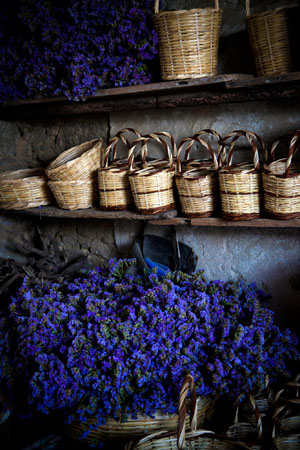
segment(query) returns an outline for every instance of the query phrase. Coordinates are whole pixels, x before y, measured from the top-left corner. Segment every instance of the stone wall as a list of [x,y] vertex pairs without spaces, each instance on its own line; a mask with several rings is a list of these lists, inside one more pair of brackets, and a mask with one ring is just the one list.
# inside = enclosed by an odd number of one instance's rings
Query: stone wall
[[[213,128],[223,135],[235,129],[243,128],[253,130],[262,136],[269,145],[277,136],[300,127],[300,106],[297,100],[274,101],[177,108],[165,110],[154,110],[136,111],[45,119],[0,122],[1,148],[0,171],[30,167],[45,166],[63,150],[93,138],[101,136],[105,142],[121,128],[127,125],[136,128],[142,133],[164,130],[171,132],[178,144],[182,138],[193,134],[200,129]],[[193,247],[199,257],[198,268],[204,268],[208,278],[229,280],[242,277],[249,282],[255,281],[273,296],[272,305],[281,323],[296,329],[300,310],[300,229],[219,228],[179,226],[177,230],[179,239]],[[82,254],[88,255],[93,265],[105,263],[111,256],[129,256],[131,244],[141,230],[141,222],[81,220],[40,219],[17,215],[0,216],[0,256],[24,261],[24,257],[16,251],[15,244],[25,238],[35,241],[37,226],[42,233],[51,233],[57,240],[67,260]],[[223,40],[230,39],[237,33],[243,33],[243,1],[222,1],[223,14]],[[199,6],[198,2],[186,1],[165,2],[173,8]],[[169,235],[169,228],[147,225],[146,232],[164,235]],[[241,148],[238,157],[246,159],[245,151]],[[222,65],[226,63],[226,52],[222,56]],[[268,7],[282,3],[270,1]],[[242,60],[244,65],[248,62],[245,54]]]

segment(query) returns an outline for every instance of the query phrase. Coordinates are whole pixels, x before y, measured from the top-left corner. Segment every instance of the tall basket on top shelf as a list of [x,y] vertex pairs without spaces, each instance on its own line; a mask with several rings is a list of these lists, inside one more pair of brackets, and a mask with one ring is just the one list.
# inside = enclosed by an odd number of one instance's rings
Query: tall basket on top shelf
[[258,76],[267,76],[291,72],[297,70],[295,62],[299,58],[295,58],[296,54],[295,26],[297,23],[297,16],[299,17],[300,8],[296,5],[282,7],[260,13],[251,14],[250,7],[250,0],[246,0],[246,23],[252,51]]
[[217,74],[218,50],[218,46],[221,23],[221,10],[219,6],[219,0],[214,0],[214,7],[187,10],[167,11],[159,11],[159,0],[155,0],[155,9],[154,20],[155,28],[158,34],[159,42],[159,50],[161,69],[161,75],[163,80],[171,80],[193,78],[197,78],[205,76],[211,76]]

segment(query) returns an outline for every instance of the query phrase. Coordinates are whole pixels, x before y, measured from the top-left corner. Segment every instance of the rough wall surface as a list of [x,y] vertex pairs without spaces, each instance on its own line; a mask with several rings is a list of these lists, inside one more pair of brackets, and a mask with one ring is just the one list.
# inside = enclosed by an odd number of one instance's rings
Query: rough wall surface
[[[177,142],[203,128],[213,128],[223,136],[235,129],[245,128],[258,132],[269,145],[278,136],[299,127],[300,119],[300,106],[297,100],[275,101],[179,108],[164,110],[133,111],[96,115],[34,120],[26,120],[15,122],[0,122],[1,147],[0,171],[40,166],[45,166],[62,151],[88,140],[101,136],[105,141],[122,127],[131,126],[143,133],[164,130],[171,132]],[[297,329],[300,306],[300,229],[210,228],[181,226],[176,228],[179,239],[192,246],[198,256],[198,268],[204,268],[208,278],[229,280],[242,277],[248,282],[255,282],[273,295],[272,305],[282,323]],[[89,255],[92,265],[105,263],[111,256],[129,256],[132,243],[141,230],[141,222],[35,219],[23,216],[0,216],[0,256],[25,260],[15,248],[15,244],[25,239],[34,240],[37,225],[42,233],[52,233],[68,261],[82,254]],[[230,47],[232,36],[244,31],[244,1],[224,0],[220,3],[224,12],[222,33],[224,48]],[[195,0],[173,1],[166,0],[164,6],[171,8],[186,8],[208,6],[212,3],[199,2]],[[168,236],[170,228],[147,225],[146,232]],[[227,51],[222,60],[223,67],[229,61],[239,63],[238,58]],[[252,156],[242,149],[236,153],[239,160],[248,159]],[[269,1],[267,7],[281,6],[285,1]],[[264,2],[255,1],[253,5],[259,9]],[[157,148],[151,147],[151,151],[156,155],[160,154]],[[248,60],[244,53],[242,63],[246,64]]]

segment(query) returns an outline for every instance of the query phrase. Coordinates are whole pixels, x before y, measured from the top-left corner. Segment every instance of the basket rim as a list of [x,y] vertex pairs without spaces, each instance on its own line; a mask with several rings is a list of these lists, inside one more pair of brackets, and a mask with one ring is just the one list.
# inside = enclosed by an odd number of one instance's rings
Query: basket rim
[[187,15],[191,14],[207,12],[212,11],[216,11],[222,13],[222,9],[220,8],[211,7],[207,7],[205,8],[195,8],[191,9],[173,10],[168,11],[166,10],[160,11],[157,13],[153,13],[154,18],[158,16],[169,15],[174,15],[174,16],[178,14],[183,15]]
[[264,18],[265,16],[277,14],[283,11],[284,10],[286,10],[298,7],[299,9],[299,5],[295,3],[291,5],[287,5],[279,7],[261,12],[253,13],[255,14],[246,15],[246,20],[260,18]]
[[[45,168],[41,167],[36,167],[38,168],[33,168],[21,169],[13,171],[6,171],[1,173],[0,176],[0,182],[22,182],[22,181],[31,179],[36,178],[43,178],[47,179],[45,172]],[[22,178],[10,178],[8,177],[14,174],[16,175],[20,174],[19,175],[27,174],[27,176],[23,176]]]
[[[63,166],[68,167],[71,165],[76,164],[81,158],[85,157],[89,153],[93,151],[97,144],[103,144],[103,138],[97,138],[92,140],[84,142],[78,145],[72,147],[64,151],[57,156],[54,160],[50,162],[46,170],[47,175],[53,171],[58,169]],[[78,148],[82,147],[89,144],[89,146],[87,149],[83,150],[81,154],[68,160],[63,160],[63,158],[74,151]]]
[[[283,174],[274,173],[274,170],[272,166],[275,166],[279,164],[277,163],[285,163],[287,162],[287,158],[281,158],[263,166],[263,168],[262,173],[268,176],[273,176],[277,178],[287,179],[290,178],[296,178],[300,177],[300,163],[296,162],[291,164],[290,169],[291,169],[288,174],[286,174],[286,170],[284,166],[283,170]],[[297,171],[295,172],[292,171],[296,169]]]

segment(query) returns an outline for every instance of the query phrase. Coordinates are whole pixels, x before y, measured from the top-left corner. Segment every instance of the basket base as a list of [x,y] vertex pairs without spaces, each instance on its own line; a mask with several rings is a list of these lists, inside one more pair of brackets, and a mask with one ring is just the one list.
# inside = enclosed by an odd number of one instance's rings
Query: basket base
[[269,217],[280,220],[287,220],[291,219],[300,218],[300,214],[299,212],[293,213],[276,213],[270,210],[266,209],[265,210]]
[[137,211],[142,214],[145,215],[150,215],[157,214],[173,210],[177,209],[175,203],[172,204],[167,206],[154,208],[148,209],[141,209],[137,208]]
[[100,210],[103,211],[125,211],[129,209],[131,205],[125,205],[123,206],[112,206],[110,207],[100,206]]
[[201,213],[183,213],[184,217],[191,218],[205,218],[210,217],[214,215],[215,215],[215,211],[207,211],[209,212]]
[[245,221],[252,220],[258,218],[260,218],[260,214],[258,213],[240,214],[236,214],[232,213],[232,214],[225,213],[223,212],[222,214],[224,219],[231,221]]

